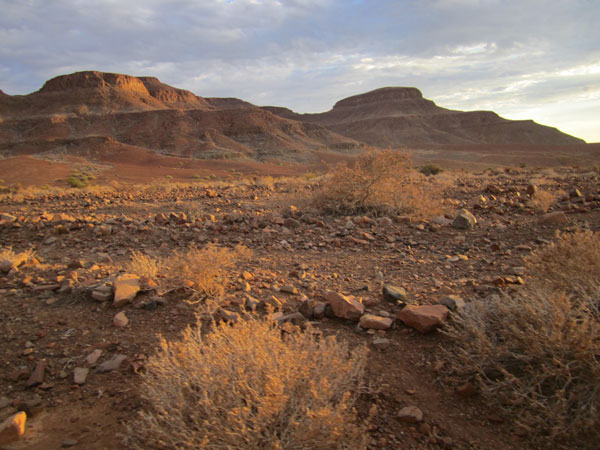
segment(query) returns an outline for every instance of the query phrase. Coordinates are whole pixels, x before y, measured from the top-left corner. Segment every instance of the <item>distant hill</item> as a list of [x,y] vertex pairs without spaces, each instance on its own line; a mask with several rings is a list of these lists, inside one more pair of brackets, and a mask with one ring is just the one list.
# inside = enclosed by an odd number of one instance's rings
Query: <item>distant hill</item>
[[424,98],[418,89],[407,87],[387,87],[340,100],[330,111],[317,114],[298,114],[287,108],[269,106],[259,107],[237,98],[203,98],[185,90],[169,86],[152,77],[137,77],[119,74],[87,71],[57,77],[47,81],[40,90],[28,95],[7,95],[0,90],[0,154],[13,155],[60,151],[84,151],[92,142],[95,154],[120,148],[126,152],[133,148],[150,150],[160,154],[205,159],[246,159],[259,161],[280,160],[306,162],[316,159],[321,152],[357,153],[363,150],[366,144],[383,148],[431,148],[465,146],[485,147],[534,145],[539,146],[559,146],[585,144],[582,140],[530,120],[516,121],[505,119],[490,111],[461,112],[442,108]]
[[149,149],[159,153],[198,158],[248,158],[258,160],[280,159],[299,161],[310,160],[312,151],[359,151],[363,146],[352,139],[341,136],[315,123],[304,123],[286,119],[237,99],[205,99],[185,90],[173,88],[152,77],[142,77],[89,71],[56,77],[46,82],[39,91],[23,96],[0,95],[0,150],[8,154],[33,153],[40,151],[52,151],[52,143],[74,142],[91,138],[106,138],[94,142],[120,143]]
[[335,132],[368,144],[385,148],[440,145],[518,144],[555,145],[583,144],[585,141],[561,132],[555,128],[538,124],[531,120],[508,120],[490,111],[474,111],[466,112],[451,110],[439,107],[432,101],[424,98],[418,89],[411,87],[386,87],[338,101],[330,111],[317,114],[298,114],[286,108],[266,106],[263,109],[284,118],[319,124]]

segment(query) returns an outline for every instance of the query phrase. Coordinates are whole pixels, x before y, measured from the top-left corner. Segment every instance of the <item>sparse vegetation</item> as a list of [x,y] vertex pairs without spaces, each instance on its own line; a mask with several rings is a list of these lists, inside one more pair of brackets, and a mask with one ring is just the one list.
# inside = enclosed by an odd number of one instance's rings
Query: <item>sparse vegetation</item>
[[84,188],[88,186],[90,180],[96,179],[93,175],[85,172],[76,172],[71,174],[66,181],[69,186],[76,188]]
[[362,382],[366,359],[366,349],[362,347],[350,351],[347,345],[338,341],[334,337],[322,338],[309,329],[305,332],[294,329],[283,334],[281,329],[273,325],[273,318],[252,315],[234,325],[218,324],[207,335],[202,335],[201,325],[185,330],[181,340],[173,342],[161,340],[160,351],[147,364],[141,388],[148,407],[130,428],[127,438],[132,448],[193,449],[203,448],[218,449],[365,449],[367,444],[366,424],[357,420],[353,407]]
[[529,205],[535,209],[544,212],[548,211],[556,199],[556,195],[549,191],[538,189],[529,201]]
[[405,154],[391,151],[377,152],[373,151],[363,156],[359,157],[353,166],[338,165],[331,172],[312,198],[314,207],[326,213],[342,215],[363,214],[382,215],[396,213],[412,215],[416,217],[430,217],[440,213],[442,209],[441,199],[437,198],[433,185],[424,183],[422,176],[411,169],[410,158]]
[[427,176],[434,175],[436,175],[442,172],[443,170],[439,165],[431,163],[432,164],[427,164],[422,166],[419,168],[419,172]]
[[237,261],[248,258],[250,254],[249,250],[242,246],[237,246],[233,249],[217,247],[213,244],[200,249],[192,247],[184,251],[177,251],[168,258],[157,258],[135,251],[133,252],[129,261],[126,266],[127,271],[154,279],[160,274],[164,278],[160,283],[166,288],[186,286],[194,290],[198,296],[197,300],[220,297],[223,292],[227,277],[227,270],[233,267]]
[[155,280],[162,264],[162,260],[159,258],[155,258],[138,251],[133,251],[129,261],[125,265],[125,270],[140,276],[144,276]]
[[528,263],[532,278],[529,288],[517,294],[497,296],[491,299],[470,302],[445,332],[459,344],[447,353],[456,372],[477,381],[486,395],[495,400],[497,406],[507,412],[512,412],[518,423],[533,439],[572,446],[576,442],[595,442],[600,438],[600,394],[598,382],[600,378],[600,276],[600,235],[590,232],[580,232],[575,234],[558,236],[557,242],[533,254]]

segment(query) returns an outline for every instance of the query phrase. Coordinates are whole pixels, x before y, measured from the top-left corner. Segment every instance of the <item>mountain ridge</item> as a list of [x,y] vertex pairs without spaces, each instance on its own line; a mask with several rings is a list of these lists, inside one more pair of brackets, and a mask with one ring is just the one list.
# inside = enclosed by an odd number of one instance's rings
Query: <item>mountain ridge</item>
[[49,80],[37,91],[27,95],[10,96],[0,91],[0,152],[5,155],[33,152],[37,146],[51,152],[52,142],[85,142],[86,138],[104,137],[113,147],[116,143],[144,148],[162,154],[204,159],[208,158],[307,161],[315,158],[315,152],[358,153],[368,146],[387,148],[429,148],[460,145],[526,145],[530,144],[557,145],[581,144],[585,141],[529,120],[517,121],[508,120],[491,111],[458,111],[439,107],[414,87],[385,87],[339,100],[328,112],[300,114],[284,107],[266,106],[260,107],[238,98],[204,98],[184,89],[172,87],[151,76],[135,76],[94,71],[84,71],[59,76]]

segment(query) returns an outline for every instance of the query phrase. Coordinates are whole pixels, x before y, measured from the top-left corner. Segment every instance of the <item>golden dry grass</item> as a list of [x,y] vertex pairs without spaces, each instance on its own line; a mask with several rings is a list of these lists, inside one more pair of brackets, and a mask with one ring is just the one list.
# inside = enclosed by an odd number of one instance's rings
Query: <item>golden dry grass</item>
[[600,235],[590,232],[580,232],[570,235],[560,235],[555,243],[532,254],[527,266],[531,275],[530,287],[515,295],[501,295],[490,299],[471,302],[454,319],[444,331],[458,344],[447,351],[448,359],[456,373],[475,379],[486,396],[526,431],[532,439],[555,447],[574,448],[594,448],[600,438],[600,283]]
[[347,345],[339,342],[333,337],[321,338],[309,329],[305,332],[295,329],[285,333],[273,324],[273,318],[251,315],[235,325],[216,324],[208,334],[202,335],[200,323],[184,332],[181,340],[173,342],[161,341],[160,352],[151,358],[142,377],[141,393],[149,406],[129,429],[127,442],[132,448],[189,449],[207,448],[212,449],[365,449],[367,445],[366,424],[358,422],[353,406],[362,383],[367,351],[363,346],[350,351]]

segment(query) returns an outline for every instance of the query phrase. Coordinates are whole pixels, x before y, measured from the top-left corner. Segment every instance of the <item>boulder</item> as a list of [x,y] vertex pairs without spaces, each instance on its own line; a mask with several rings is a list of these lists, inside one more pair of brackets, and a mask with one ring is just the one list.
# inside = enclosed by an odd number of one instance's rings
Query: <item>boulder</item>
[[398,314],[397,318],[410,327],[415,329],[421,333],[425,334],[430,332],[441,326],[447,318],[449,312],[447,307],[443,305],[430,305],[416,306],[408,305]]
[[324,297],[327,302],[331,306],[333,313],[336,317],[351,320],[358,321],[363,314],[365,308],[361,301],[353,296],[347,296],[331,291],[325,293]]
[[473,228],[477,224],[477,220],[473,214],[465,209],[461,209],[452,223],[453,228],[468,230]]

